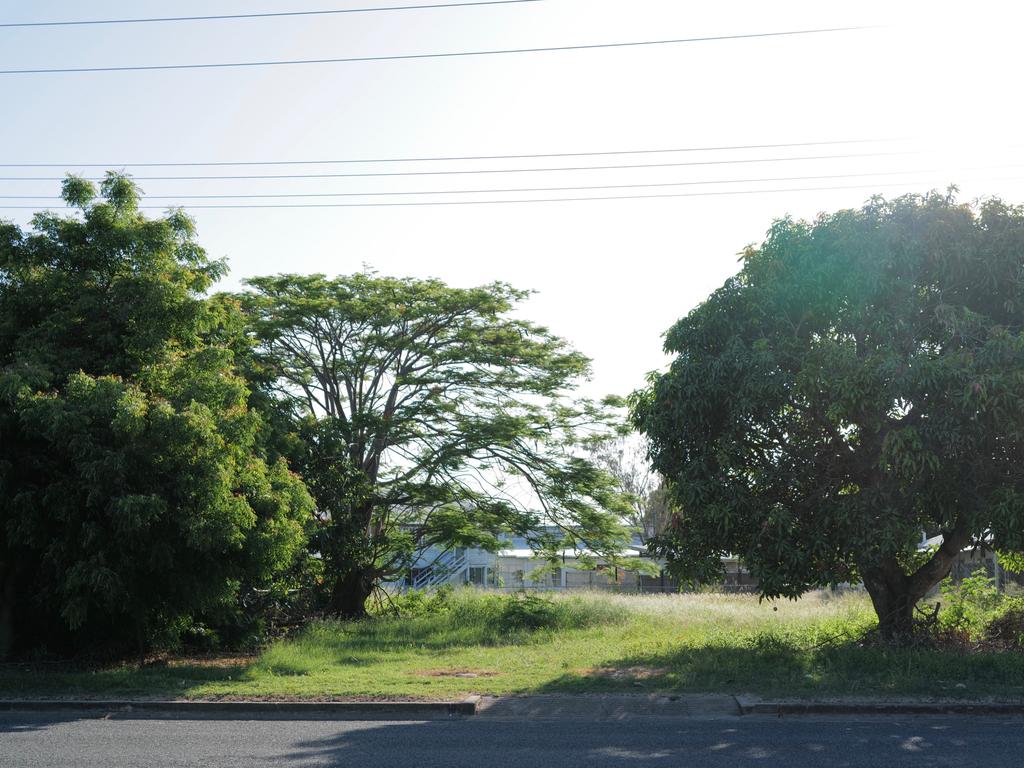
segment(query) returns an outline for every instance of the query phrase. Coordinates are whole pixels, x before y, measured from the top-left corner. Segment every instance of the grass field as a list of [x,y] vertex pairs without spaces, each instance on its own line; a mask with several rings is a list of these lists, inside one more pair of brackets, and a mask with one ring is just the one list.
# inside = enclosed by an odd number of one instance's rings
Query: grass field
[[799,601],[759,602],[752,596],[710,594],[627,596],[593,593],[555,597],[548,602],[464,591],[432,604],[411,604],[403,617],[378,617],[358,622],[319,622],[253,656],[212,659],[177,659],[140,669],[134,664],[77,672],[43,671],[9,664],[0,671],[0,693],[4,696],[169,696],[189,698],[254,697],[382,697],[444,698],[470,693],[711,691],[799,696],[832,695],[878,696],[1021,697],[1024,683],[1024,654],[1017,652],[960,653],[930,650],[865,647],[855,641],[875,623],[867,600],[859,595],[811,595]]

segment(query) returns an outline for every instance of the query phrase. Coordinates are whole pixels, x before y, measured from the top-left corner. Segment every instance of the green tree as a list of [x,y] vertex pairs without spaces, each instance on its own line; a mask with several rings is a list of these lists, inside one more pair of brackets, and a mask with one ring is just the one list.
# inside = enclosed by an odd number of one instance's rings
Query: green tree
[[[1024,236],[1024,210],[992,199],[976,209],[934,193],[887,201],[875,198],[860,210],[843,210],[808,223],[785,219],[775,223],[762,246],[745,250],[741,271],[668,332],[664,349],[676,357],[667,373],[652,376],[649,388],[633,396],[633,420],[649,439],[654,467],[671,481],[681,513],[659,542],[660,551],[686,579],[713,578],[724,553],[739,554],[758,578],[763,595],[794,597],[813,587],[861,579],[871,596],[884,637],[895,638],[911,632],[914,605],[947,574],[959,551],[972,543],[989,544],[1017,553],[1024,549]],[[943,544],[930,554],[916,550],[923,531],[943,533]]]
[[51,651],[145,647],[201,614],[231,608],[242,585],[264,586],[305,547],[303,526],[312,504],[303,485],[281,459],[267,464],[260,448],[261,418],[246,405],[250,390],[234,369],[232,347],[242,338],[243,318],[236,304],[202,295],[224,271],[224,263],[209,260],[195,241],[192,221],[179,210],[152,221],[138,212],[138,190],[127,177],[110,174],[102,184],[100,200],[90,182],[68,177],[63,195],[80,215],[37,214],[28,233],[11,223],[0,224],[0,585],[0,651],[47,645]]
[[608,432],[609,411],[590,403],[570,405],[565,394],[588,369],[588,361],[543,328],[509,315],[526,294],[499,283],[472,289],[456,289],[436,280],[397,279],[362,273],[341,277],[281,275],[247,281],[253,292],[242,296],[265,365],[275,370],[276,394],[296,404],[305,418],[300,426],[306,448],[300,469],[317,503],[318,533],[312,544],[323,558],[329,581],[329,610],[343,616],[361,615],[373,586],[407,572],[415,552],[435,544],[496,549],[503,531],[530,535],[540,556],[556,562],[562,549],[584,549],[614,558],[628,536],[620,521],[629,506],[611,478],[580,455],[580,440]]

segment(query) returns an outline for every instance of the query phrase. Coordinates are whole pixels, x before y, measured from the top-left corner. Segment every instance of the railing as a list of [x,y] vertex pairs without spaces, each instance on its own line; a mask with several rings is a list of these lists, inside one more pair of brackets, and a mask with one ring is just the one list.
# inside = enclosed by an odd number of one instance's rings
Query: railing
[[417,589],[424,589],[436,586],[449,581],[454,577],[465,571],[467,564],[465,554],[458,555],[450,551],[443,554],[430,565],[419,573],[413,581],[412,588]]
[[704,592],[710,594],[757,594],[756,585],[716,585],[699,590],[680,590],[678,586],[642,585],[634,583],[595,582],[591,584],[577,584],[555,585],[531,582],[527,580],[522,583],[517,582],[513,583],[506,582],[499,586],[484,586],[485,589],[509,593],[516,592],[581,592],[592,591],[625,594],[671,594]]

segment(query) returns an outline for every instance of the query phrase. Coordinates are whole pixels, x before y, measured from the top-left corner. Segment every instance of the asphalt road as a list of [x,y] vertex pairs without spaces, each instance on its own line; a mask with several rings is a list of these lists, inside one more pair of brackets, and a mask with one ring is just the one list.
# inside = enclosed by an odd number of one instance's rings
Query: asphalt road
[[974,716],[749,717],[681,718],[654,717],[619,721],[466,719],[421,721],[344,721],[201,719],[117,716],[105,717],[92,713],[0,713],[0,767],[74,766],[78,768],[132,768],[200,766],[207,768],[269,766],[322,766],[439,768],[474,767],[523,768],[629,766],[784,766],[788,768],[858,766],[943,766],[1000,768],[1024,765],[1024,719]]

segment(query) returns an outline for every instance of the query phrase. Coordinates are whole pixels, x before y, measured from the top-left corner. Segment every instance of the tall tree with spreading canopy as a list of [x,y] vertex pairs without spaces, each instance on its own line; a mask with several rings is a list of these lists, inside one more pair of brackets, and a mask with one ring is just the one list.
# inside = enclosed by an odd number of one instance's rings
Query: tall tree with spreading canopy
[[526,294],[501,283],[470,289],[452,288],[437,280],[397,279],[364,272],[342,277],[284,275],[248,280],[252,292],[242,296],[266,368],[273,371],[278,395],[292,401],[304,418],[299,428],[307,445],[301,471],[317,502],[320,532],[314,542],[330,577],[329,610],[343,616],[360,616],[375,585],[408,571],[415,552],[434,544],[496,548],[504,531],[530,535],[539,555],[556,562],[563,549],[578,549],[615,559],[628,537],[620,518],[629,508],[612,480],[577,450],[582,439],[607,433],[608,412],[592,404],[570,404],[564,396],[588,369],[588,361],[543,328],[510,315]]
[[[649,388],[633,395],[633,422],[650,440],[654,467],[670,480],[681,512],[657,546],[685,579],[712,579],[725,552],[741,555],[767,597],[792,596],[831,583],[862,579],[874,604],[883,637],[898,638],[912,632],[914,606],[947,573],[960,550],[972,544],[1021,552],[1024,541],[1024,210],[993,199],[975,209],[935,193],[892,200],[872,199],[865,207],[821,216],[812,223],[784,219],[775,223],[762,246],[744,251],[742,270],[668,332],[664,349],[676,357],[667,373],[652,376]],[[917,550],[923,532],[942,533],[942,545],[929,553]]]
[[149,220],[137,209],[139,191],[127,177],[109,174],[98,192],[88,181],[68,177],[63,196],[78,215],[36,214],[29,233],[10,223],[0,223],[0,654],[15,648],[61,652],[139,647],[174,633],[199,614],[231,609],[242,585],[265,586],[305,548],[304,529],[312,504],[301,482],[281,460],[267,463],[260,445],[261,418],[246,406],[250,390],[234,369],[232,349],[244,341],[242,316],[235,304],[202,295],[225,270],[223,262],[209,260],[195,240],[192,221],[180,211]]

